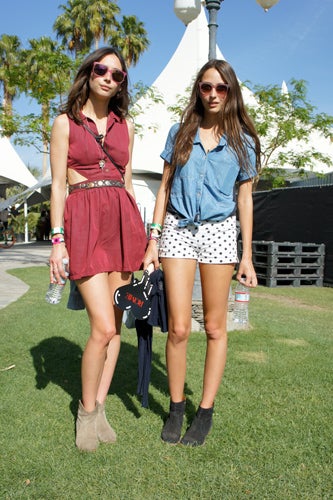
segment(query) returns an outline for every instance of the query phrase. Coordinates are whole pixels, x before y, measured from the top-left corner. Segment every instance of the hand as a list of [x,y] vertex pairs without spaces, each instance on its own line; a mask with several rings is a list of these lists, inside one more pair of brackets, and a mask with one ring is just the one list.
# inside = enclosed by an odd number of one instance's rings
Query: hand
[[150,240],[148,244],[147,248],[143,261],[143,269],[146,270],[151,264],[153,265],[155,270],[159,268],[160,262],[159,264],[158,253],[158,248],[157,244],[154,240]]
[[63,260],[66,259],[69,263],[69,258],[68,253],[66,247],[64,243],[53,245],[49,261],[50,265],[50,282],[55,283],[62,284],[64,280],[66,280],[68,276],[69,270],[69,264],[63,265]]
[[251,259],[242,259],[239,265],[238,272],[236,276],[236,279],[243,284],[248,287],[254,288],[258,285],[256,273]]

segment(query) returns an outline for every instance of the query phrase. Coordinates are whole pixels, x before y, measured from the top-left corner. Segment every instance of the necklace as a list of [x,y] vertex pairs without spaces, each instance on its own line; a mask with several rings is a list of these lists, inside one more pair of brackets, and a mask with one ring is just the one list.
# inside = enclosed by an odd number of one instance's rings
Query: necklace
[[219,143],[220,139],[220,135],[216,134],[214,130],[206,129],[202,127],[200,127],[200,139],[202,144],[207,154],[211,151],[216,148]]
[[[97,134],[97,136],[94,132],[87,124],[83,123],[84,128],[94,137],[97,143],[100,147],[105,156],[106,153],[103,145],[104,134]],[[101,170],[103,170],[105,166],[106,162],[106,158],[104,155],[104,158],[101,158],[98,163]]]
[[106,155],[105,159],[101,159],[99,162],[100,169],[101,167],[102,171],[106,163],[105,162],[107,156],[111,162],[117,169],[121,175],[122,179],[124,177],[124,173],[123,168],[114,161],[110,154],[104,146],[103,142],[102,142],[104,137],[102,133],[97,135],[91,130],[89,126],[82,122],[83,127],[93,136],[98,144],[101,148],[105,155]]
[[[96,142],[100,145],[103,152],[105,154],[103,146],[103,142],[104,136],[103,134],[98,134],[100,135],[95,136]],[[106,160],[106,158],[104,158],[99,160],[99,168],[103,170],[105,166]]]

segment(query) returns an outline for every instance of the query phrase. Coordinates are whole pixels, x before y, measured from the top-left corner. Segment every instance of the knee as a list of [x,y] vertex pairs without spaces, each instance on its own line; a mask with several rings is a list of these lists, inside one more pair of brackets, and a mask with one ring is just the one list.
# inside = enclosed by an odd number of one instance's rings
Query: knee
[[116,327],[113,325],[105,329],[104,334],[105,342],[107,346],[109,343],[116,334]]
[[212,320],[205,320],[205,329],[206,335],[208,340],[225,340],[227,336],[227,330],[225,322],[221,322],[214,320],[210,319]]
[[115,325],[107,324],[99,328],[99,329],[92,332],[92,336],[104,347],[107,347],[110,342],[116,333],[116,329]]
[[190,332],[190,328],[185,326],[186,325],[174,325],[169,328],[168,339],[174,344],[178,344],[182,342],[186,342],[188,339]]

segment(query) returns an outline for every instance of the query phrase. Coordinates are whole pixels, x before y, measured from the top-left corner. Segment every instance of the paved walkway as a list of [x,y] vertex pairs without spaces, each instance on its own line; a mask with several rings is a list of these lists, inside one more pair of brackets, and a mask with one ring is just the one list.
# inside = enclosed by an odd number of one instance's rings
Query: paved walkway
[[17,243],[12,247],[8,249],[4,249],[0,248],[0,309],[17,300],[28,291],[29,286],[17,278],[5,272],[10,269],[47,265],[51,249],[51,243],[46,241],[45,242],[41,242],[21,243]]
[[[7,270],[17,268],[37,266],[47,265],[51,249],[51,242],[42,242],[21,243],[17,243],[9,249],[0,249],[0,309],[17,300],[28,291],[29,287],[22,281],[6,272]],[[202,331],[203,328],[202,321],[199,323],[197,315],[192,318],[192,331]],[[228,321],[227,330],[230,331],[236,328],[232,321],[232,314],[228,312]],[[202,310],[199,314],[202,315]],[[237,329],[240,328],[238,324]]]

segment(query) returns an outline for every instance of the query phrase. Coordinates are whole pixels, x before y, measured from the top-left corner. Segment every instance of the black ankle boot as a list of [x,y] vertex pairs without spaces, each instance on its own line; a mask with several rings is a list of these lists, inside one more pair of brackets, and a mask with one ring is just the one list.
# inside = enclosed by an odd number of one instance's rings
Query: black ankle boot
[[179,442],[181,434],[181,432],[185,410],[186,401],[185,400],[178,403],[174,403],[170,400],[170,408],[168,417],[166,421],[162,430],[161,436],[162,440],[168,443],[175,444]]
[[212,427],[213,407],[207,409],[201,408],[200,406],[193,421],[191,425],[181,440],[181,444],[188,446],[199,446],[204,444],[207,435]]

